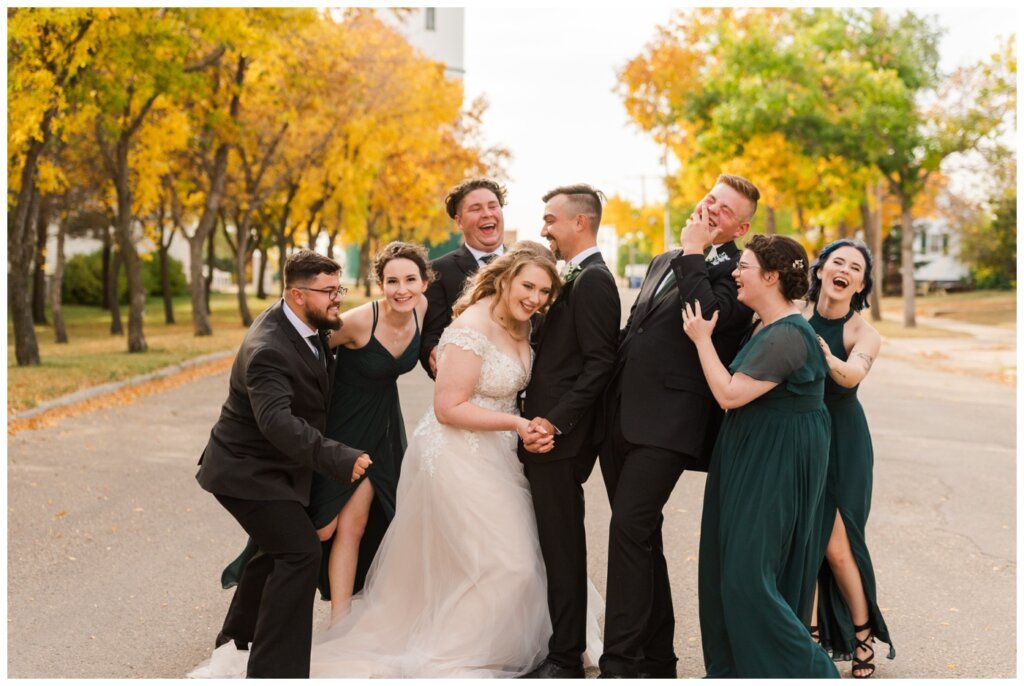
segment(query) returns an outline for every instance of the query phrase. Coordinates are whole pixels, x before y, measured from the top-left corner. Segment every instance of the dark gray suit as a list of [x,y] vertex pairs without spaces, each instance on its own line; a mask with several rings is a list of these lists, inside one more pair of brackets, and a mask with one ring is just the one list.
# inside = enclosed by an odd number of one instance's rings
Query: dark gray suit
[[429,362],[430,354],[437,345],[444,330],[452,321],[452,308],[461,293],[466,282],[479,268],[480,264],[464,244],[457,249],[433,260],[430,265],[436,276],[435,280],[429,285],[426,291],[428,306],[425,314],[421,337],[420,360],[423,367],[432,378]]
[[[321,362],[285,315],[282,300],[257,317],[241,345],[230,374],[228,396],[199,463],[196,479],[233,515],[262,550],[248,563],[231,602],[218,643],[230,638],[240,645],[252,642],[247,675],[254,677],[308,677],[313,603],[322,550],[313,525],[305,511],[314,470],[348,483],[360,451],[324,437],[334,359],[324,352],[327,364]],[[322,351],[326,351],[326,337],[321,332]]]

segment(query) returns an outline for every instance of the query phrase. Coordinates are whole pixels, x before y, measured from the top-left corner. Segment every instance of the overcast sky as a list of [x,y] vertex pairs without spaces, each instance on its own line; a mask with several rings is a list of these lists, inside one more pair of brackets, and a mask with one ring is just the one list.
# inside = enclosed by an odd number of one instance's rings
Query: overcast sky
[[[543,193],[556,185],[582,181],[595,185],[610,196],[619,193],[639,203],[645,191],[648,202],[663,199],[661,149],[630,123],[620,97],[614,91],[617,71],[655,36],[655,27],[671,16],[672,8],[633,2],[587,8],[494,8],[473,4],[465,12],[465,80],[467,100],[485,94],[491,104],[484,121],[487,142],[508,147],[515,156],[510,165],[509,202],[505,212],[506,228],[519,230],[519,238],[539,237]],[[936,14],[947,33],[941,42],[941,67],[945,71],[983,59],[993,51],[997,37],[1013,34],[1018,24],[1017,12],[1007,4],[1001,8],[941,8],[915,9],[918,13]]]

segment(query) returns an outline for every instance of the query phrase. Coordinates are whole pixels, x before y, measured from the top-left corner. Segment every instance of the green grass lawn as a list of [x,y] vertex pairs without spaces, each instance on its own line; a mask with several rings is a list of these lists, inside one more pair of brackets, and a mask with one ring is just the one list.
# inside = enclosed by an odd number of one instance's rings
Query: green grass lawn
[[[175,325],[165,325],[162,300],[155,298],[147,298],[144,332],[149,349],[146,353],[128,353],[126,335],[114,336],[109,334],[110,314],[100,308],[83,306],[65,306],[64,311],[69,343],[56,345],[52,326],[36,326],[42,364],[37,367],[17,367],[14,361],[14,343],[12,326],[8,317],[8,414],[30,409],[45,401],[88,387],[129,378],[210,353],[232,349],[240,344],[247,330],[241,323],[236,294],[214,294],[211,298],[211,314],[212,336],[196,337],[193,333],[190,298],[186,296],[175,300]],[[276,301],[276,296],[262,301],[250,295],[248,303],[254,317]],[[365,302],[365,298],[353,293],[345,298],[343,309]],[[121,310],[123,327],[127,330],[127,306]]]
[[[918,316],[931,317],[1013,329],[1016,325],[1016,292],[1012,290],[1006,291],[986,291],[982,290],[942,294],[932,294],[915,297],[915,311]],[[892,318],[897,324],[898,328],[902,329],[903,301],[898,297],[887,297],[882,299],[882,310],[887,318]]]

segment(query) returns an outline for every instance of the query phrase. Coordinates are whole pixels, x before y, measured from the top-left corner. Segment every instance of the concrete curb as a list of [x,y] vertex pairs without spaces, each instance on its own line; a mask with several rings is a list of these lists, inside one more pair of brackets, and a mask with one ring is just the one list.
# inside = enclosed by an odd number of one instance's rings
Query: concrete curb
[[235,355],[239,349],[236,347],[229,350],[211,353],[170,365],[150,373],[83,389],[79,391],[46,401],[31,409],[9,416],[7,421],[27,419],[56,408],[71,405],[100,396],[108,394],[129,386],[139,385],[153,380],[165,378],[199,365],[224,359]]

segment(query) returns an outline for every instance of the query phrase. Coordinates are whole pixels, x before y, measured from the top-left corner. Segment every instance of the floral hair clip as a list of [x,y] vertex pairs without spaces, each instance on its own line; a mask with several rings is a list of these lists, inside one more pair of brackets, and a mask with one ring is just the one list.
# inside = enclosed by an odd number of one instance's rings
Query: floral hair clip
[[793,261],[792,266],[795,269],[800,269],[804,268],[804,260],[802,259],[798,259]]

